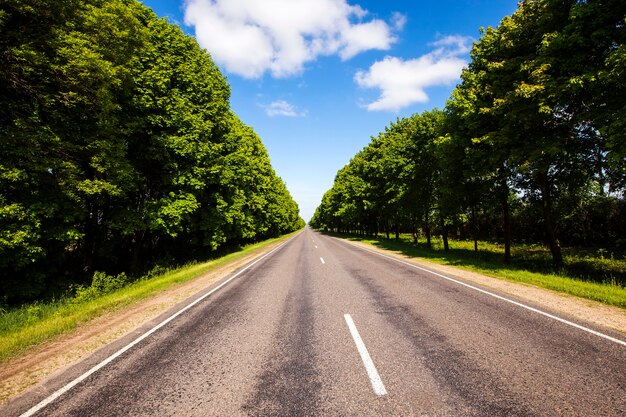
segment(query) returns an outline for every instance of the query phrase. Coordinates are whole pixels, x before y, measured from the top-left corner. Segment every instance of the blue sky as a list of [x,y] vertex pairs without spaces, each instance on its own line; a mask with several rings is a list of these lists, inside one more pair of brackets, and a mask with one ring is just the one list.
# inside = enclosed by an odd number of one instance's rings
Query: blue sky
[[467,62],[472,41],[478,39],[480,27],[497,26],[502,18],[516,10],[517,0],[443,0],[427,1],[387,0],[383,1],[335,0],[142,0],[144,4],[197,39],[201,46],[209,51],[231,85],[231,106],[240,118],[258,133],[268,150],[274,168],[283,179],[300,208],[302,217],[308,222],[325,191],[331,187],[337,171],[393,120],[437,107],[442,108],[459,79],[460,70]]

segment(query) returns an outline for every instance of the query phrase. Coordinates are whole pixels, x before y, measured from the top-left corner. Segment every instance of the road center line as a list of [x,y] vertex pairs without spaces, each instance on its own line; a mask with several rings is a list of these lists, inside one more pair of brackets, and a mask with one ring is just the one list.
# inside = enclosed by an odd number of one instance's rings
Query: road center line
[[385,254],[350,243],[347,243],[352,247],[360,249],[397,262],[405,265],[431,274],[482,293],[525,309],[552,319],[586,332],[613,342],[621,345],[626,346],[626,341],[621,340],[578,324],[524,304],[496,294],[482,289],[459,280],[451,278],[430,270]]
[[315,246],[316,250],[318,247],[316,244]]
[[350,314],[344,314],[344,317],[349,329],[368,374],[374,391],[376,395],[381,396],[387,395],[387,392],[383,383],[369,354],[365,345],[359,334],[359,333]]
[[169,317],[130,343],[87,371],[28,410],[19,416],[22,417],[28,417],[33,415],[72,389],[90,376],[110,363],[167,324],[229,283],[244,272],[251,268],[262,260],[279,250],[297,236],[297,235],[278,246],[264,255],[258,258],[212,290],[200,297]]
[[321,257],[320,256],[320,260],[322,264],[325,264],[325,262],[323,258]]

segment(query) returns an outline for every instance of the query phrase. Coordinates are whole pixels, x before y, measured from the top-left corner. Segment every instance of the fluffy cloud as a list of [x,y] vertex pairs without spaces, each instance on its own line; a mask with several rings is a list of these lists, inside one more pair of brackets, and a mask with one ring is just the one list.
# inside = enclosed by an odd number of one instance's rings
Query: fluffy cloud
[[366,71],[358,71],[354,78],[356,83],[363,88],[376,88],[381,90],[380,97],[375,101],[366,106],[368,110],[373,111],[389,110],[396,111],[412,104],[429,101],[425,89],[430,86],[446,85],[458,79],[462,69],[466,65],[466,61],[460,57],[470,51],[473,38],[458,36],[449,36],[440,39],[432,44],[436,49],[431,52],[416,59],[404,60],[394,57],[386,57],[381,61],[377,61]]
[[401,13],[397,12],[394,12],[392,18],[393,27],[397,30],[399,31],[403,29],[407,21],[407,17]]
[[394,32],[402,29],[406,19],[400,14],[394,14],[391,25],[380,19],[368,19],[367,11],[358,6],[349,5],[346,0],[187,0],[185,4],[185,23],[195,27],[196,37],[201,46],[209,50],[216,62],[230,72],[249,78],[259,78],[268,71],[275,77],[285,77],[302,73],[305,63],[313,61],[319,56],[337,54],[345,60],[369,49],[388,50],[396,39]]
[[298,110],[296,107],[286,101],[282,100],[278,100],[273,102],[268,105],[261,105],[265,110],[267,115],[271,117],[278,116],[297,117],[301,117],[306,116],[307,112]]

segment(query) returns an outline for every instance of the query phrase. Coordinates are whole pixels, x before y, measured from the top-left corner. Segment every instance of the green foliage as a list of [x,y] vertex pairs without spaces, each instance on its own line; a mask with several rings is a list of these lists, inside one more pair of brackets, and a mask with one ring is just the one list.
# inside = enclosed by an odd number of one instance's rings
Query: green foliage
[[437,169],[435,151],[437,139],[442,133],[443,113],[436,110],[397,121],[387,128],[338,172],[332,189],[327,192],[311,221],[312,227],[342,230],[357,230],[368,233],[377,233],[382,230],[389,231],[390,224],[402,225],[406,228],[415,228],[419,224],[429,224],[435,197],[433,190],[437,177]]
[[75,294],[72,301],[77,303],[81,303],[92,300],[120,289],[127,285],[130,281],[124,272],[115,276],[110,276],[103,272],[96,271],[92,279],[92,284],[89,286],[78,286],[75,291]]
[[[433,230],[441,234],[445,245],[448,236],[474,240],[474,251],[478,252],[479,238],[504,241],[505,262],[512,262],[511,241],[544,241],[552,254],[552,265],[557,271],[570,268],[586,270],[580,263],[573,264],[564,258],[562,245],[608,248],[622,258],[626,240],[625,163],[624,84],[626,25],[626,3],[613,0],[574,1],[524,0],[514,14],[503,19],[498,27],[485,29],[471,50],[471,59],[443,112],[434,111],[416,115],[393,122],[338,172],[333,186],[324,196],[311,221],[314,228],[351,232],[375,236],[382,232],[410,232],[416,241],[420,227],[430,245]],[[598,282],[607,278],[602,267],[590,269]]]
[[138,275],[162,259],[184,262],[226,245],[238,245],[292,231],[301,226],[298,209],[281,180],[275,175],[260,139],[231,112],[229,104],[230,87],[207,52],[201,49],[195,40],[135,0],[7,0],[0,8],[0,68],[0,222],[0,292],[12,303],[58,293],[72,283],[83,284],[98,271],[115,276],[123,272]]

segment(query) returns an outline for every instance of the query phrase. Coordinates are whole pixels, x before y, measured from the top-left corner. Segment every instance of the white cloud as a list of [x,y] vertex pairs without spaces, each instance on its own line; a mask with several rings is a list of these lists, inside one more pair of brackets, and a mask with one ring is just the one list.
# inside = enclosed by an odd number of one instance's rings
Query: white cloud
[[455,56],[465,54],[470,52],[474,40],[472,37],[457,35],[450,35],[441,38],[430,45],[437,47],[438,48],[432,53],[439,56]]
[[346,43],[344,47],[339,51],[341,59],[347,60],[362,52],[372,49],[388,50],[391,42],[395,41],[395,37],[391,36],[391,31],[389,27],[384,21],[378,20],[374,20],[369,22],[352,25],[346,28],[343,32],[342,36]]
[[427,102],[429,98],[425,90],[429,87],[449,84],[459,78],[462,69],[467,63],[461,56],[470,51],[473,38],[458,36],[446,36],[431,44],[437,49],[418,58],[406,60],[394,57],[385,57],[382,61],[378,61],[371,65],[367,71],[358,71],[354,78],[356,83],[363,88],[376,88],[381,90],[379,98],[375,101],[366,105],[367,109],[371,111],[377,111],[386,110],[397,111],[412,104]]
[[402,29],[406,18],[398,13],[393,15],[391,25],[382,20],[374,18],[367,20],[368,12],[357,5],[353,7],[344,0],[187,0],[185,4],[185,24],[194,25],[198,42],[209,51],[217,63],[221,65],[229,72],[235,73],[247,78],[259,78],[268,71],[275,77],[286,77],[301,73],[306,63],[314,61],[318,56],[338,54],[344,60],[370,49],[388,50],[396,40],[394,32]]
[[302,117],[306,116],[307,112],[298,110],[295,106],[283,100],[279,100],[273,102],[268,105],[261,105],[265,110],[267,115],[271,117],[277,116],[296,117]]
[[399,31],[403,29],[407,21],[407,17],[403,14],[398,12],[394,12],[392,16],[392,20],[393,26],[395,29]]

